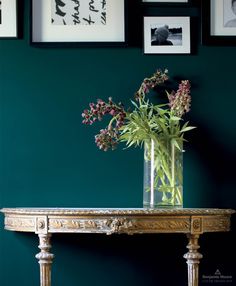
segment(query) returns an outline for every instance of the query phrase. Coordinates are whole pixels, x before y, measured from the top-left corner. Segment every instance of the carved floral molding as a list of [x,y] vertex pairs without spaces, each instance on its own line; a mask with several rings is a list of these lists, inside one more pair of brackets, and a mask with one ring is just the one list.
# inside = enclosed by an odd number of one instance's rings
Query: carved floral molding
[[17,209],[4,209],[1,211],[5,213],[5,228],[9,230],[20,231],[28,231],[38,233],[74,232],[81,233],[104,233],[108,234],[117,233],[126,233],[130,234],[141,233],[187,233],[200,234],[204,232],[229,231],[230,227],[230,215],[235,212],[233,210],[205,209],[184,209],[170,210],[162,209],[158,210],[138,209]]

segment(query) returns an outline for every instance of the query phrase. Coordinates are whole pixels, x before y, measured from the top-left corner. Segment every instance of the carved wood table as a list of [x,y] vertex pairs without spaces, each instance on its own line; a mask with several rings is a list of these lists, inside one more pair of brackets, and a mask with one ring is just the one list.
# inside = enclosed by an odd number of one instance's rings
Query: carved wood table
[[5,208],[1,210],[5,215],[5,230],[24,232],[33,232],[37,234],[39,238],[39,246],[40,252],[35,256],[39,260],[40,268],[40,286],[51,286],[51,267],[54,255],[50,252],[51,246],[50,241],[52,234],[59,233],[93,233],[110,234],[117,233],[134,234],[157,233],[183,233],[187,235],[188,239],[188,252],[183,256],[187,260],[188,268],[188,286],[198,286],[198,269],[200,260],[203,256],[198,251],[199,247],[198,240],[200,235],[206,232],[225,232],[230,230],[230,217],[236,211],[229,209],[146,209],[141,208],[129,209],[102,209],[52,208]]

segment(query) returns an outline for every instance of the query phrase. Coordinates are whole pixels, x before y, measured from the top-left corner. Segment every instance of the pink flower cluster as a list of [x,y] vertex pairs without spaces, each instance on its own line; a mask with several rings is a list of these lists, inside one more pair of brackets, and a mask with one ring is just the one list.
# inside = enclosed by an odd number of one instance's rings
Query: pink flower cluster
[[117,130],[113,129],[101,129],[99,135],[98,133],[95,137],[95,142],[100,150],[107,151],[108,149],[112,149],[112,150],[116,149],[117,143],[118,145],[117,141],[119,137],[119,134]]
[[182,80],[176,93],[173,90],[172,93],[168,95],[169,103],[169,105],[172,111],[174,111],[175,115],[181,117],[186,113],[190,111],[191,102],[190,89],[191,88],[190,83],[188,80]]
[[168,80],[168,71],[166,68],[163,73],[162,70],[157,70],[155,74],[150,78],[145,78],[141,85],[139,89],[135,94],[135,98],[138,102],[139,99],[143,99],[148,92],[156,86],[161,84]]
[[89,110],[87,109],[83,111],[82,115],[83,119],[82,123],[86,124],[91,125],[96,121],[101,121],[104,115],[109,114],[112,116],[117,118],[117,127],[121,126],[126,115],[122,104],[117,105],[113,102],[111,97],[110,96],[108,103],[107,103],[100,99],[98,99],[96,105],[95,103],[91,103],[89,104],[90,108]]
[[90,107],[89,111],[87,108],[82,114],[83,119],[82,123],[90,125],[97,121],[101,121],[105,115],[110,114],[113,118],[116,125],[110,125],[105,129],[100,130],[100,133],[95,136],[95,141],[99,149],[106,151],[111,148],[112,150],[116,148],[118,138],[120,133],[119,130],[124,124],[126,113],[122,104],[120,102],[118,105],[113,102],[111,96],[107,103],[100,99],[98,99],[96,104],[91,102],[89,105]]

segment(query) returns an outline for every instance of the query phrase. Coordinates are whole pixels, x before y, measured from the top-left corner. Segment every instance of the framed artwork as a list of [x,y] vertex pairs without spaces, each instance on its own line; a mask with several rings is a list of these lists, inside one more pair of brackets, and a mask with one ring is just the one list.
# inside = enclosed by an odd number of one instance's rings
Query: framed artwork
[[17,38],[17,0],[3,0],[1,1],[0,2],[0,38]]
[[123,46],[127,45],[127,32],[126,25],[127,21],[126,16],[126,8],[128,0],[94,0],[90,1],[86,0],[31,0],[31,44],[41,46],[85,46]]
[[151,3],[155,4],[168,3],[189,3],[190,0],[142,0],[143,3]]
[[174,16],[167,17],[157,16],[145,16],[144,19],[144,54],[190,54],[191,50],[190,35],[190,17]]
[[203,0],[202,3],[202,44],[211,45],[236,45],[236,0]]

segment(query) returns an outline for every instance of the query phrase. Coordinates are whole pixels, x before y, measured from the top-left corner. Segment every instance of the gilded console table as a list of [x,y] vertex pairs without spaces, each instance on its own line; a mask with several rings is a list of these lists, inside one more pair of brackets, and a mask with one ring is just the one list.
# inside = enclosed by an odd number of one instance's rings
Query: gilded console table
[[54,255],[50,253],[51,245],[50,243],[51,235],[57,233],[92,233],[111,234],[115,233],[134,234],[157,233],[183,233],[187,235],[188,239],[188,252],[183,256],[187,260],[188,268],[188,286],[198,286],[198,266],[202,255],[198,251],[199,248],[198,239],[201,234],[208,232],[225,232],[230,230],[230,217],[236,211],[228,209],[144,209],[140,208],[130,209],[100,209],[54,208],[5,208],[1,210],[5,215],[5,230],[24,232],[35,232],[39,237],[39,246],[40,252],[35,256],[39,260],[40,268],[40,286],[51,286],[51,267]]

